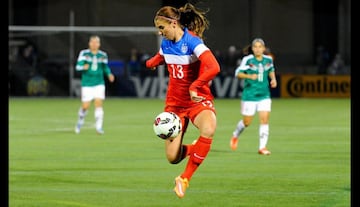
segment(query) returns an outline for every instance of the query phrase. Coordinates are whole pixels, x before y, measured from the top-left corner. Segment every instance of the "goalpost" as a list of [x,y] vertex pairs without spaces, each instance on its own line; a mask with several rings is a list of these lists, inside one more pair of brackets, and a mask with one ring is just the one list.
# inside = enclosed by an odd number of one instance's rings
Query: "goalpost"
[[[67,51],[69,66],[68,64],[69,74],[69,97],[73,96],[74,74],[74,68],[77,54],[75,50],[75,35],[80,34],[88,37],[90,32],[102,35],[102,40],[108,38],[109,45],[112,45],[111,40],[120,37],[128,39],[132,37],[131,41],[135,42],[140,49],[148,47],[151,47],[152,53],[158,50],[161,42],[161,36],[159,36],[155,27],[129,26],[74,26],[74,15],[72,11],[70,14],[70,22],[69,26],[29,26],[9,25],[8,29],[9,35],[9,47],[16,47],[22,42],[17,40],[19,39],[31,36],[36,36],[40,44],[48,38],[55,37],[55,35],[61,36],[67,35],[65,42],[69,41],[65,44],[63,40],[57,40],[61,38],[54,39],[48,41],[50,45],[53,40],[54,42],[60,41],[59,45],[64,45],[68,44],[68,51]],[[163,91],[165,86],[165,66],[159,66],[157,72],[159,83],[159,90]],[[122,50],[122,44],[127,45],[132,45],[129,43],[125,43],[120,40],[116,40],[120,48],[115,48],[121,50]],[[159,99],[164,97],[159,93]],[[55,50],[57,49],[50,46],[51,50]],[[150,38],[156,38],[155,42]],[[125,53],[125,50],[118,53]],[[87,47],[86,43],[83,47]],[[136,38],[140,39],[135,41]],[[141,34],[143,36],[139,38]],[[143,40],[143,42],[138,42]]]

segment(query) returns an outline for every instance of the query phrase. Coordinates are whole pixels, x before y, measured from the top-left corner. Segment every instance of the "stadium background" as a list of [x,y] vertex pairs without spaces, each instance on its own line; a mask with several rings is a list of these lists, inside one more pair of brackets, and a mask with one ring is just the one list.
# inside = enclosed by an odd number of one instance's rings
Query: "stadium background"
[[[232,73],[241,54],[242,49],[255,37],[262,37],[273,53],[280,86],[272,91],[274,97],[350,97],[350,62],[351,58],[350,21],[350,0],[332,0],[324,2],[309,0],[270,0],[266,1],[256,0],[236,0],[216,1],[204,0],[197,4],[200,8],[209,9],[210,30],[205,33],[207,45],[217,54],[223,71],[217,78],[212,87],[214,94],[220,98],[235,98],[241,96],[241,81],[234,79]],[[88,32],[77,33],[74,38],[74,57],[69,59],[69,32],[47,33],[32,32],[21,34],[9,30],[9,96],[79,96],[79,85],[68,83],[79,79],[79,74],[74,73],[74,80],[69,77],[71,66],[75,64],[76,56],[79,50],[87,46]],[[143,0],[121,1],[112,0],[102,1],[98,0],[88,1],[80,0],[75,4],[69,0],[54,1],[42,0],[30,0],[25,2],[17,0],[9,0],[9,26],[68,26],[73,14],[73,26],[104,27],[108,26],[143,27],[153,27],[154,12],[163,5],[180,6],[188,1],[151,1]],[[110,33],[102,33],[102,49],[108,52],[111,67],[117,78],[116,84],[108,85],[108,96],[123,97],[153,97],[162,96],[164,92],[159,89],[157,75],[144,70],[143,60],[157,50],[154,37],[150,35],[142,37],[127,34],[126,39],[112,37],[122,35]],[[330,71],[332,62],[338,54],[342,57],[343,66],[335,72]],[[129,56],[133,50],[137,50],[137,61],[131,62]],[[235,57],[229,58],[228,51],[235,47]],[[322,59],[325,69],[322,69],[318,59],[321,54],[325,55]],[[287,80],[298,80],[295,86]]]
[[[225,54],[232,45],[238,50],[245,46],[256,36],[264,38],[274,55],[280,87],[272,91],[274,98],[271,119],[271,139],[269,146],[273,152],[271,156],[258,156],[257,151],[258,116],[254,120],[254,125],[248,128],[237,151],[233,153],[229,147],[229,139],[235,123],[239,120],[239,98],[241,94],[241,81],[234,79],[230,74],[222,73],[213,82],[213,89],[216,96],[218,127],[209,158],[193,180],[185,199],[179,200],[172,192],[174,177],[187,162],[182,163],[178,166],[170,166],[164,157],[163,144],[152,133],[152,119],[163,108],[163,99],[147,98],[161,96],[157,74],[142,72],[133,74],[133,64],[129,64],[128,57],[134,47],[150,53],[157,49],[156,39],[152,35],[126,34],[109,32],[101,33],[103,49],[109,53],[112,69],[117,75],[117,84],[108,84],[108,94],[110,98],[106,101],[105,135],[99,137],[93,129],[94,116],[90,114],[81,134],[74,134],[74,127],[80,100],[76,91],[69,88],[70,73],[79,50],[87,46],[89,32],[75,32],[73,45],[69,41],[71,33],[62,31],[42,32],[10,32],[10,26],[63,26],[70,28],[71,14],[74,15],[74,26],[102,27],[115,26],[153,27],[152,21],[154,13],[161,5],[172,4],[180,5],[185,1],[137,0],[91,0],[87,1],[9,0],[9,105],[3,132],[8,135],[7,163],[8,171],[4,183],[8,188],[2,200],[12,207],[117,206],[137,207],[142,206],[171,206],[192,207],[196,206],[309,207],[345,207],[354,203],[351,149],[352,101],[350,97],[350,6],[350,0],[313,1],[309,0],[203,0],[202,6],[211,8],[208,16],[211,22],[210,30],[206,32],[207,44],[214,50]],[[337,54],[341,54],[344,64],[341,71],[318,71],[320,66],[317,60],[319,46],[327,49],[327,67]],[[199,133],[191,124],[185,142],[190,144]],[[228,65],[223,62],[222,70],[234,70],[234,62]],[[71,58],[71,45],[75,54]]]

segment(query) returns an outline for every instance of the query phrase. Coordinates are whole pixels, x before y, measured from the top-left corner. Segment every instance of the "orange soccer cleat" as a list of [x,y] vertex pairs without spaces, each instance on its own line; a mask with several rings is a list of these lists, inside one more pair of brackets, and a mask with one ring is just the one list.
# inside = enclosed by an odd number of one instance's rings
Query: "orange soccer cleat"
[[237,148],[238,142],[238,138],[236,137],[232,137],[230,141],[230,147],[232,150],[236,150]]
[[183,198],[185,196],[185,192],[186,190],[189,186],[189,182],[187,178],[182,178],[179,176],[175,178],[175,186],[174,191],[179,198]]

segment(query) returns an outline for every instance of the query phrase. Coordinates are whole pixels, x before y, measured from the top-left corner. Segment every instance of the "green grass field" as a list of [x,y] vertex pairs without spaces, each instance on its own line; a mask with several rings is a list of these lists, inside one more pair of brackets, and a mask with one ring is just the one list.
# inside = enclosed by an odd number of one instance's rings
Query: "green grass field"
[[[236,99],[221,99],[215,101],[218,116],[218,126],[211,150],[206,159],[194,175],[184,198],[180,199],[172,192],[174,178],[182,172],[187,160],[177,165],[170,165],[165,157],[163,140],[155,136],[152,130],[153,118],[163,109],[163,99],[142,99],[108,98],[105,102],[104,136],[95,134],[94,124],[93,107],[89,111],[85,124],[80,134],[73,133],[81,100],[61,98],[46,99],[38,98],[9,98],[9,206],[14,207],[168,207],[336,207],[349,207],[351,202],[351,178],[350,99],[274,99],[270,121],[270,135],[268,147],[273,153],[269,156],[257,155],[258,139],[258,118],[254,119],[253,123],[242,134],[237,151],[230,151],[229,142],[233,130],[240,117],[240,101]],[[191,143],[198,135],[196,129],[191,125],[185,137],[185,143]]]

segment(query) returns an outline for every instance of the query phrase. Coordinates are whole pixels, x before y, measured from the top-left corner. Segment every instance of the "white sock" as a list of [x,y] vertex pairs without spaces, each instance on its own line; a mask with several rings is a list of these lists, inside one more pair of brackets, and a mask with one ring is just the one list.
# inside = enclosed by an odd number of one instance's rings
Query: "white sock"
[[243,120],[240,120],[237,125],[235,130],[233,132],[233,137],[238,137],[242,132],[245,128],[245,126],[243,122]]
[[95,107],[95,112],[94,112],[96,124],[96,129],[102,129],[103,123],[104,112],[102,107],[97,107],[96,109]]
[[88,111],[83,109],[81,106],[78,112],[78,123],[82,125],[84,122],[85,116],[86,116]]
[[259,128],[259,138],[260,136],[259,143],[259,149],[261,149],[265,147],[266,147],[268,141],[269,133],[269,124],[261,124]]

